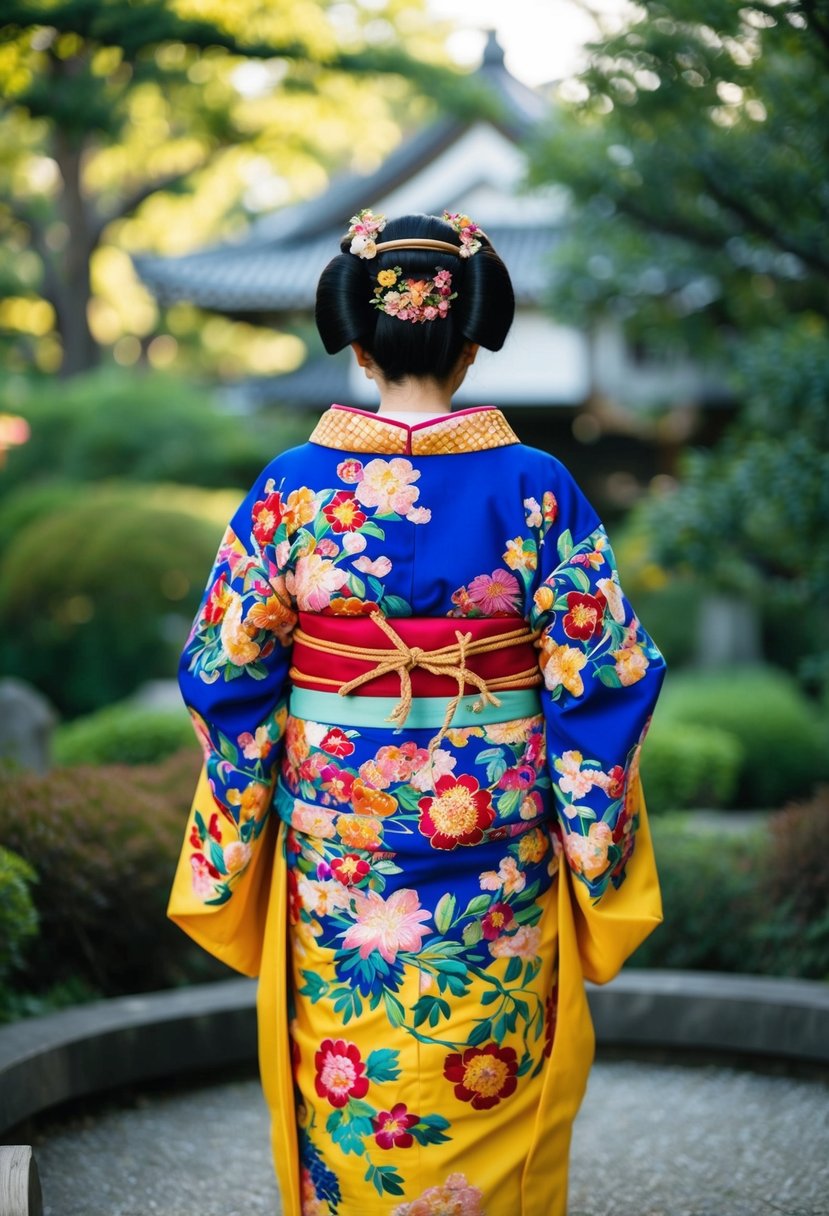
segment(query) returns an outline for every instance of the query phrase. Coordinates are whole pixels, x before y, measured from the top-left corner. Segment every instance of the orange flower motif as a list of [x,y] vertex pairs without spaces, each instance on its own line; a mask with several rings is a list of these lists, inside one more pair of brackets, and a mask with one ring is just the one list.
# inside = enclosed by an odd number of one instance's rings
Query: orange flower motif
[[544,584],[534,593],[534,603],[536,607],[541,613],[551,609],[555,598],[553,590],[549,585]]
[[348,848],[361,849],[372,851],[382,847],[382,820],[365,815],[339,814],[336,823],[336,830],[341,840]]
[[359,776],[353,783],[351,795],[353,807],[356,814],[361,815],[374,815],[385,817],[397,811],[397,801],[393,796],[380,790],[369,788]]
[[535,828],[525,833],[520,837],[518,855],[521,862],[525,864],[536,863],[544,857],[547,851],[547,842],[544,835],[539,829]]
[[524,549],[524,541],[520,536],[507,541],[507,548],[502,557],[508,567],[513,570],[522,568],[532,570],[537,568],[537,554],[534,548]]
[[650,663],[639,645],[635,645],[612,652],[616,662],[615,669],[623,686],[629,686],[636,683],[644,677]]
[[540,651],[539,662],[544,678],[545,685],[551,692],[562,686],[575,696],[581,696],[585,690],[580,672],[587,663],[587,656],[581,651],[565,645],[558,645],[548,636],[543,638]]
[[363,601],[353,596],[338,598],[333,598],[326,611],[332,615],[368,615],[378,609],[378,604],[373,601]]
[[230,662],[236,666],[243,666],[255,662],[260,652],[260,646],[251,638],[250,633],[242,621],[243,602],[240,596],[230,591],[231,601],[222,621],[220,634],[223,649]]
[[240,821],[244,822],[253,818],[260,818],[268,807],[271,792],[270,787],[259,782],[251,782],[241,791],[233,789],[228,790],[226,797],[227,801],[230,805],[240,807]]
[[283,521],[286,525],[288,535],[292,534],[305,524],[311,522],[317,514],[317,505],[314,500],[314,492],[309,488],[303,487],[291,492],[283,509]]
[[292,628],[296,621],[296,616],[275,594],[265,600],[253,605],[248,612],[245,623],[279,635],[283,635]]

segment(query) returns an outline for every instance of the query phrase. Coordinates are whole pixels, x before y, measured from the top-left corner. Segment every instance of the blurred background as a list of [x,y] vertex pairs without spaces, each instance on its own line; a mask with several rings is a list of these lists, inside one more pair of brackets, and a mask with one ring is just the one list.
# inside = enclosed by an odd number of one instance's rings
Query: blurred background
[[324,357],[312,320],[314,284],[354,211],[467,211],[488,233],[514,274],[519,313],[505,352],[477,363],[461,401],[499,405],[523,439],[563,458],[609,523],[627,591],[671,667],[642,765],[664,884],[667,921],[635,958],[637,964],[829,978],[829,517],[829,144],[829,7],[807,0],[579,4],[555,0],[209,0],[6,0],[0,19],[0,760],[0,1020],[77,1001],[213,978],[221,971],[163,917],[200,755],[171,680],[224,524],[261,467],[278,451],[304,440],[331,401],[372,406],[348,361]]

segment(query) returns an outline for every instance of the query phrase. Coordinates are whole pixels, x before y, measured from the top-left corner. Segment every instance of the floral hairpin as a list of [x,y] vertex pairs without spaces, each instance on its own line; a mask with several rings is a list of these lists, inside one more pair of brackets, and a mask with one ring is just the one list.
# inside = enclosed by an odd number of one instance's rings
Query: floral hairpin
[[478,238],[482,230],[466,215],[444,211],[443,218],[455,231],[461,239],[461,246],[458,252],[460,256],[466,258],[473,256],[481,247],[482,243]]
[[382,213],[374,214],[369,208],[364,208],[351,218],[347,236],[351,238],[350,252],[360,258],[371,259],[376,256],[376,237],[386,226],[386,218]]
[[402,279],[402,268],[397,266],[391,269],[381,270],[377,276],[377,283],[371,303],[386,314],[411,323],[426,322],[445,317],[449,310],[451,301],[456,298],[458,292],[452,292],[452,274],[447,270],[438,268],[437,272],[430,280]]

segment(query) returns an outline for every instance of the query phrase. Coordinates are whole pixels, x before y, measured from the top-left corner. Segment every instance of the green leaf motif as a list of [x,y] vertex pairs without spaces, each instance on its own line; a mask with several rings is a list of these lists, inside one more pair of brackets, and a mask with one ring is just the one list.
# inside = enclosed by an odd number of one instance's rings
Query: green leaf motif
[[522,961],[518,956],[514,956],[509,959],[505,974],[505,983],[511,983],[518,979],[522,970]]
[[400,1075],[400,1069],[398,1063],[399,1051],[387,1048],[380,1048],[372,1051],[367,1058],[366,1063],[365,1074],[369,1080],[379,1083],[396,1080]]
[[436,907],[434,915],[435,924],[440,934],[444,934],[448,933],[454,917],[456,908],[456,899],[454,895],[450,893],[445,893],[440,899]]
[[569,559],[573,551],[573,544],[571,530],[565,529],[558,538],[557,548],[559,559],[563,562]]
[[452,1138],[444,1133],[450,1126],[449,1121],[439,1115],[422,1116],[418,1123],[409,1129],[414,1138],[422,1145],[438,1144],[447,1142]]
[[618,688],[622,687],[622,682],[615,668],[608,665],[604,665],[596,669],[595,674],[604,685],[610,688]]

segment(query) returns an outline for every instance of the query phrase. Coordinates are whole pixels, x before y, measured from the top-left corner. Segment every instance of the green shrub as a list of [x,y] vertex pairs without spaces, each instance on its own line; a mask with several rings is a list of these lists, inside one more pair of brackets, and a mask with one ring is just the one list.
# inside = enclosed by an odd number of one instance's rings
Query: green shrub
[[816,784],[829,774],[829,749],[826,726],[818,717],[814,705],[801,693],[793,679],[773,667],[743,667],[714,671],[685,671],[669,675],[656,715],[662,724],[686,724],[719,729],[737,738],[743,753],[734,804],[746,807],[773,807],[795,797],[808,796]]
[[22,965],[25,946],[37,934],[38,920],[30,888],[38,880],[34,868],[20,856],[0,845],[0,990],[7,976]]
[[3,476],[7,488],[60,477],[77,482],[122,477],[144,482],[168,481],[210,487],[249,486],[272,455],[306,439],[311,428],[307,417],[274,413],[241,417],[222,411],[215,391],[177,376],[147,370],[106,368],[66,381],[40,381],[29,384],[21,401],[17,395],[6,407],[26,418],[32,431],[29,441],[9,453]]
[[153,763],[189,746],[197,746],[189,715],[183,705],[180,710],[158,710],[121,702],[61,726],[54,732],[53,755],[55,762],[62,765],[118,763],[132,765]]
[[775,973],[829,980],[829,867],[826,860],[825,842],[829,837],[829,786],[819,788],[812,801],[800,804],[794,803],[771,818],[769,830],[769,846],[765,869],[768,915],[761,924],[759,934],[766,953],[765,967]]
[[157,765],[142,767],[111,766],[56,769],[46,775],[7,771],[0,782],[0,839],[38,870],[39,882],[34,896],[41,927],[40,936],[31,944],[20,986],[35,994],[65,983],[79,983],[104,996],[152,989],[228,973],[166,919],[165,910],[201,758],[191,750],[178,754]]
[[238,500],[238,495],[163,487],[117,486],[78,488],[72,502],[62,500],[53,512],[42,512],[16,531],[0,562],[0,669],[28,680],[42,690],[64,714],[72,716],[124,698],[146,679],[172,675],[226,522]]
[[698,806],[721,807],[729,805],[735,791],[742,759],[742,747],[733,735],[719,729],[673,722],[662,718],[658,711],[642,751],[642,777],[649,810],[655,813]]
[[631,966],[749,972],[762,970],[762,951],[758,936],[758,923],[766,904],[760,875],[767,845],[762,831],[717,834],[714,830],[692,828],[684,816],[666,816],[653,823],[654,845],[663,897],[664,921],[632,956]]

